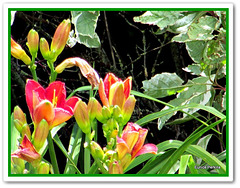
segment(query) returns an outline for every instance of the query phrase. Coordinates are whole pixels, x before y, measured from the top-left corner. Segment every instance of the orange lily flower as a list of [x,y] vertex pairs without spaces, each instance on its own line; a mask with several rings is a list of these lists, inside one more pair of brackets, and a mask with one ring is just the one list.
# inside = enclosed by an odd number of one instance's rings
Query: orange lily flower
[[41,156],[36,150],[33,145],[30,141],[26,135],[25,135],[21,144],[22,145],[20,145],[18,150],[11,154],[11,157],[15,157],[20,158],[30,163],[32,163],[40,161]]
[[49,126],[49,130],[58,125],[68,120],[72,117],[75,106],[79,99],[78,97],[71,97],[70,99],[66,100],[66,94],[65,85],[63,82],[57,81],[53,82],[45,89],[37,82],[33,80],[27,80],[25,91],[26,95],[26,99],[30,114],[35,125],[37,125],[41,122],[42,118],[46,120]]
[[112,105],[117,105],[121,108],[119,109],[123,109],[123,106],[130,95],[130,92],[132,88],[132,77],[128,77],[127,79],[123,81],[119,78],[117,78],[114,74],[110,73],[108,73],[105,77],[103,81],[101,78],[99,86],[99,94],[102,102],[104,106],[108,107]]
[[[152,144],[149,143],[144,145],[144,143],[148,130],[144,128],[143,128],[137,124],[129,122],[124,129],[121,138],[117,137],[117,146],[118,158],[121,162],[125,164],[127,163],[128,165],[125,165],[124,169],[129,165],[133,159],[142,154],[149,153],[151,153],[156,154],[158,149],[156,145]],[[131,156],[131,158],[128,157],[129,153]],[[126,160],[127,158],[128,162],[124,160]]]

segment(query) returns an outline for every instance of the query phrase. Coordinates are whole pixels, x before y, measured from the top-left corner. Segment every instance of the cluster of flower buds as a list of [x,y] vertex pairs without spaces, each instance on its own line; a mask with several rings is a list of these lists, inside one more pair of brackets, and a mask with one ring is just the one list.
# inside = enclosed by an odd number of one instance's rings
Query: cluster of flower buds
[[16,129],[18,130],[22,137],[24,137],[25,134],[30,140],[31,138],[31,133],[29,125],[27,123],[26,116],[25,114],[19,106],[17,106],[14,108],[13,117],[13,122]]
[[129,122],[124,129],[120,138],[117,135],[117,144],[116,149],[113,150],[105,148],[101,148],[97,142],[91,141],[90,146],[92,155],[95,160],[99,160],[101,162],[103,167],[110,173],[108,174],[122,174],[136,157],[143,154],[148,153],[156,154],[158,149],[156,145],[152,144],[149,143],[144,145],[144,144],[148,130],[139,126],[137,124]]
[[135,105],[136,100],[134,96],[130,94],[132,86],[132,78],[130,77],[123,81],[115,76],[113,73],[109,73],[105,76],[104,80],[100,79],[99,88],[99,95],[103,105],[102,110],[102,116],[95,116],[99,121],[103,123],[103,129],[104,135],[107,139],[109,148],[112,148],[116,143],[116,136],[121,134],[122,129],[124,125],[128,122],[133,112]]
[[51,63],[56,61],[57,58],[63,50],[67,42],[71,28],[71,23],[69,19],[62,21],[57,28],[52,39],[51,45],[49,49],[49,45],[46,39],[45,38],[41,38],[40,41],[40,50],[43,57],[45,59]]
[[36,168],[37,174],[49,174],[49,170],[50,170],[49,164],[42,161],[41,160],[41,155],[37,152],[35,147],[34,146],[31,142],[26,135],[25,135],[20,145],[18,150],[11,154],[11,171],[13,174],[17,174],[30,173],[26,171],[25,170],[25,165],[24,161],[25,161],[29,162],[32,166]]

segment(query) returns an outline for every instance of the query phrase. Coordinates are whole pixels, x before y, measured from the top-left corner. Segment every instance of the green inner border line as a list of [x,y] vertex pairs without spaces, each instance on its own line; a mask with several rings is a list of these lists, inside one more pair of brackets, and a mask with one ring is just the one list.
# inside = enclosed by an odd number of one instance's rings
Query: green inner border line
[[8,8],[8,51],[11,52],[11,11],[124,11],[150,11],[148,10],[157,11],[226,11],[226,99],[227,97],[226,104],[226,174],[136,174],[79,174],[50,174],[46,175],[38,174],[11,174],[11,112],[11,53],[8,54],[8,114],[8,177],[228,177],[229,175],[229,109],[229,50],[229,8]]

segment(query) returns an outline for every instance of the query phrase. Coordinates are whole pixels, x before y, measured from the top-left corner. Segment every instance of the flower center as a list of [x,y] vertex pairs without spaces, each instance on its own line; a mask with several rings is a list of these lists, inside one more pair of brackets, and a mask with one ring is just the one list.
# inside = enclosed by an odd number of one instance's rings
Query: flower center
[[57,103],[58,97],[56,95],[56,90],[54,88],[53,95],[52,103],[55,109],[56,105],[57,107]]

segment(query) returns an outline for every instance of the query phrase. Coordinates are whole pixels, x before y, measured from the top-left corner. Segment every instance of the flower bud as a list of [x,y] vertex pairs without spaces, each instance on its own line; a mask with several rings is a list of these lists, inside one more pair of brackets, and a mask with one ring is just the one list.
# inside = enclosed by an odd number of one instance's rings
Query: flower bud
[[49,168],[50,170],[49,164],[42,161],[39,165],[37,171],[38,174],[49,174]]
[[104,119],[107,119],[111,118],[111,113],[109,109],[110,108],[108,108],[105,106],[103,106],[102,109],[102,115]]
[[40,51],[44,59],[49,60],[50,56],[49,45],[46,39],[45,38],[41,38],[40,41]]
[[51,52],[53,52],[56,57],[62,52],[65,46],[68,39],[71,28],[71,24],[69,19],[65,20],[63,20],[59,25],[56,30],[53,37],[51,45]]
[[22,132],[22,128],[24,124],[27,124],[26,120],[26,116],[24,112],[23,114],[23,112],[19,106],[15,106],[13,114],[14,121],[13,121],[16,128],[20,133]]
[[113,108],[113,116],[117,121],[118,118],[121,114],[121,110],[119,106],[115,105]]
[[102,162],[104,155],[104,153],[102,149],[99,145],[99,144],[93,141],[91,141],[90,145],[91,153],[94,159],[100,159]]
[[122,122],[124,126],[127,122],[128,122],[131,117],[135,106],[136,100],[134,96],[132,95],[130,95],[126,101],[123,107],[122,113],[123,117],[123,122]]
[[15,157],[11,157],[11,173],[14,174],[23,174],[25,167],[24,159],[23,161],[22,159]]
[[42,147],[44,144],[47,138],[49,131],[49,126],[46,120],[45,119],[41,119],[43,120],[37,125],[35,132],[33,141],[33,145],[34,145],[37,151],[39,151]]
[[22,127],[22,131],[21,134],[23,138],[25,135],[26,135],[30,141],[31,137],[31,133],[30,128],[28,124],[24,124]]
[[57,73],[62,73],[63,72],[65,68],[70,68],[76,65],[74,59],[75,58],[69,58],[65,60],[56,67],[55,70]]
[[29,49],[31,55],[35,58],[37,57],[38,48],[39,42],[39,37],[38,32],[33,29],[31,29],[28,34],[27,39],[27,45]]
[[31,64],[31,60],[30,58],[18,43],[16,43],[11,37],[11,55],[16,58],[22,60],[26,65],[30,65]]
[[76,120],[78,125],[82,130],[85,134],[90,134],[91,130],[89,117],[88,112],[88,111],[86,103],[81,100],[79,100],[76,104],[74,111],[74,116]]
[[110,164],[109,169],[109,174],[123,174],[123,170],[121,166],[118,162],[119,161],[114,161],[114,162]]

